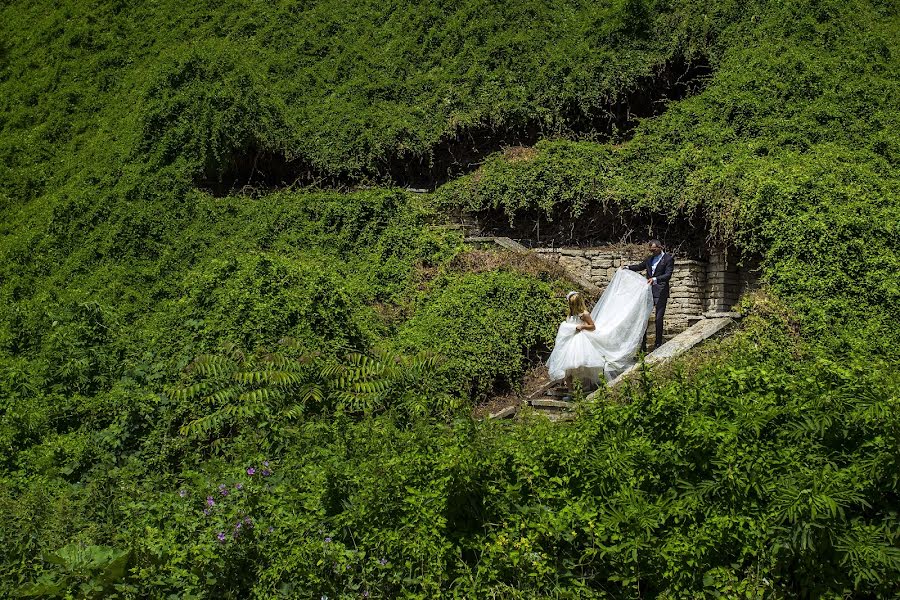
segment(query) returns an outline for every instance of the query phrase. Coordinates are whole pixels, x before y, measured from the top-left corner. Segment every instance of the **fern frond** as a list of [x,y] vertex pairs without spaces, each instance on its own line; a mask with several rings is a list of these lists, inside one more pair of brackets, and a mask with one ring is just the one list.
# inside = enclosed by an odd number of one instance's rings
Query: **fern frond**
[[260,388],[258,389],[248,390],[240,394],[237,399],[239,403],[262,403],[269,402],[275,399],[279,399],[284,396],[280,391],[272,390],[268,388]]
[[189,365],[188,370],[207,377],[219,377],[232,372],[238,366],[230,358],[214,355],[202,355],[198,357]]
[[303,379],[302,374],[290,371],[269,371],[267,376],[269,384],[277,386],[289,386],[299,384]]
[[295,420],[301,418],[304,414],[304,409],[303,405],[299,404],[295,404],[282,411],[281,415],[285,418],[291,420]]
[[231,388],[221,389],[210,395],[206,399],[207,402],[219,404],[224,404],[230,402],[234,397],[238,389],[232,387]]
[[224,416],[220,410],[216,412],[196,419],[181,427],[180,431],[182,435],[191,436],[205,435],[214,429],[218,429],[224,422]]
[[184,388],[178,388],[170,390],[170,396],[176,400],[189,400],[197,396],[209,388],[208,382],[203,381]]
[[325,397],[324,393],[321,387],[313,382],[305,385],[298,391],[298,395],[304,403],[309,402],[313,402],[320,403],[324,401]]
[[338,377],[342,375],[347,371],[347,367],[343,365],[337,364],[332,364],[328,365],[324,365],[321,370],[322,376],[326,378],[334,378]]

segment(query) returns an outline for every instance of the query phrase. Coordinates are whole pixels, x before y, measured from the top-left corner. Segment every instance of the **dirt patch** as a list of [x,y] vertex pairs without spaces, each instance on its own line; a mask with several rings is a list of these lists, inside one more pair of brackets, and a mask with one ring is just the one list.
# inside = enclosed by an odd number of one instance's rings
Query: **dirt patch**
[[512,163],[522,162],[532,160],[538,153],[534,147],[524,146],[511,146],[503,149],[503,157],[507,162]]
[[453,270],[477,273],[505,269],[516,271],[546,281],[556,279],[563,280],[567,278],[567,273],[562,267],[534,253],[517,253],[473,248],[459,254],[454,258],[450,265]]

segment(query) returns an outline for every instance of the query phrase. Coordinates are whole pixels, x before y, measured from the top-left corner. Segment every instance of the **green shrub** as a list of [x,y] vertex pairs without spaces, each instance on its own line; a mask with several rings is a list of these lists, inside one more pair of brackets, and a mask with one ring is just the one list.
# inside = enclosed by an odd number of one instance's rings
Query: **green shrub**
[[434,289],[421,299],[414,315],[400,328],[392,345],[407,352],[430,350],[444,357],[439,371],[449,393],[482,399],[491,393],[518,387],[523,373],[552,343],[558,323],[564,318],[559,282],[541,282],[516,273],[500,271],[466,275],[449,275],[433,284]]

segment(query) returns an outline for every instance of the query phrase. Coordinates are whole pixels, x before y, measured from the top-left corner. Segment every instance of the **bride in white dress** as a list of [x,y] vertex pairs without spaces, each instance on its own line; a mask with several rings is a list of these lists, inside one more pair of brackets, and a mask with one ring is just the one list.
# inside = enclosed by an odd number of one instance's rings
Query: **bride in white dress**
[[571,391],[573,377],[594,381],[607,362],[598,341],[596,334],[596,325],[587,309],[582,294],[571,290],[567,295],[568,307],[568,317],[559,327],[553,350],[547,362],[550,378],[554,380],[565,378],[567,386]]
[[653,307],[652,291],[645,278],[633,271],[620,270],[615,275],[592,311],[588,313],[582,294],[574,291],[567,293],[568,317],[559,327],[553,350],[547,364],[551,380],[565,379],[571,391],[573,378],[578,378],[594,384],[598,383],[601,371],[609,381],[634,362],[634,355],[645,332],[646,324]]

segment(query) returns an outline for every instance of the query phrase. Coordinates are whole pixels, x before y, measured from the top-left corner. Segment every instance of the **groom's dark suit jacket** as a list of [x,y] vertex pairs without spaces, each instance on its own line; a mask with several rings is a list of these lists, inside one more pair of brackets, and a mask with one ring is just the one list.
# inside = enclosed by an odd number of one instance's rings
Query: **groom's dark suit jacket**
[[629,265],[627,268],[634,271],[645,271],[648,279],[652,277],[656,277],[656,282],[652,287],[654,301],[658,302],[660,298],[667,299],[669,294],[670,285],[669,283],[674,271],[674,255],[664,252],[657,265],[654,273],[651,274],[651,262],[656,257],[652,256],[647,257],[644,261],[634,265]]

